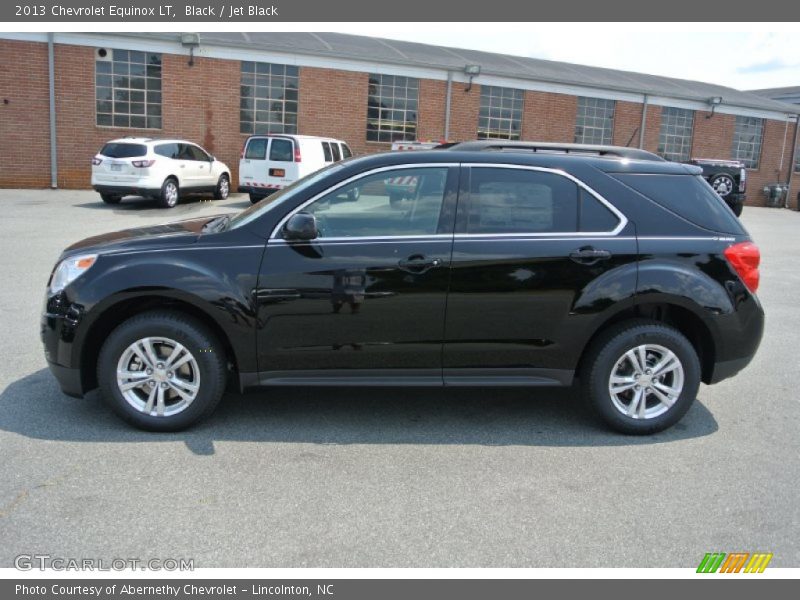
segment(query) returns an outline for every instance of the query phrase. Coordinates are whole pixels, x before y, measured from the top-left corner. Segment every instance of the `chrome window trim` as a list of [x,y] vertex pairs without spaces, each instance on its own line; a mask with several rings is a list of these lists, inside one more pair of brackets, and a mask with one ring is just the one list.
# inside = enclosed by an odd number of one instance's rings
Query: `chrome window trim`
[[501,163],[418,163],[386,166],[369,170],[349,178],[323,191],[304,202],[284,216],[273,229],[267,241],[282,240],[278,233],[289,218],[322,197],[352,182],[373,174],[392,170],[439,167],[500,168],[526,170],[549,173],[565,177],[590,194],[615,215],[618,219],[618,224],[613,230],[596,232],[528,232],[486,234],[482,233],[474,233],[386,236],[364,236],[329,238],[320,238],[315,242],[340,241],[397,240],[431,238],[466,239],[486,237],[497,239],[517,237],[551,238],[555,236],[570,238],[604,238],[617,236],[628,224],[628,218],[600,194],[581,180],[561,169],[524,165]]
[[[392,170],[439,167],[447,168],[460,167],[460,163],[420,163],[416,164],[410,164],[394,165],[375,168],[361,173],[347,179],[333,186],[328,188],[304,202],[284,216],[273,229],[268,240],[277,239],[282,239],[277,235],[285,223],[295,214],[319,199],[354,181],[364,178],[373,174]],[[430,234],[430,236],[421,235],[389,236],[368,236],[339,238],[338,239],[356,240],[357,239],[392,239],[415,238],[438,236],[446,236],[451,239],[453,234]],[[319,238],[326,241],[336,239],[336,238]]]
[[627,217],[600,194],[576,177],[561,169],[524,165],[485,163],[463,163],[463,165],[472,168],[501,168],[537,171],[559,175],[568,179],[594,197],[617,217],[619,222],[615,228],[609,231],[589,232],[519,232],[515,233],[475,234],[467,233],[455,234],[456,238],[484,237],[489,236],[500,238],[518,236],[543,237],[562,236],[570,238],[585,237],[613,237],[620,233],[626,226],[628,222]]

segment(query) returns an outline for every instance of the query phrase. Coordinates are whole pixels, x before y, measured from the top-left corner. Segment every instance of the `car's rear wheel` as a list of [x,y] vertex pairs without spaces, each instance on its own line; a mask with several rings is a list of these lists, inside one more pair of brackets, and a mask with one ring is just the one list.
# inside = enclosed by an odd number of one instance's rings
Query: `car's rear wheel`
[[264,198],[264,196],[261,196],[250,193],[249,198],[252,204],[254,204],[258,202]]
[[581,375],[583,394],[600,417],[615,430],[629,434],[650,434],[667,429],[683,417],[697,396],[701,375],[699,358],[692,344],[676,329],[656,322],[643,320],[617,325],[601,335],[588,350]]
[[217,183],[214,194],[214,198],[218,200],[223,200],[228,198],[230,191],[230,183],[229,179],[227,175],[223,174],[220,177]]
[[101,198],[104,203],[109,204],[119,204],[122,198],[120,195],[108,194],[101,194]]
[[176,431],[188,427],[209,415],[218,404],[225,388],[226,374],[226,359],[221,345],[214,335],[195,319],[174,312],[149,312],[134,317],[122,323],[109,335],[100,352],[97,368],[98,382],[103,398],[118,415],[138,428],[155,431]]
[[159,199],[162,207],[167,208],[171,208],[177,205],[179,201],[180,195],[178,181],[174,178],[170,177],[163,182]]

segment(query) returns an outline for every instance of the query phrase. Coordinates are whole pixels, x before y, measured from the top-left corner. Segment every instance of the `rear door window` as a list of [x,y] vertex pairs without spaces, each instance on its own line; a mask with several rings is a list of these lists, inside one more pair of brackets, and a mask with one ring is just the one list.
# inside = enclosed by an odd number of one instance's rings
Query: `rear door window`
[[273,138],[271,143],[269,155],[269,160],[283,162],[293,162],[293,142],[290,140],[277,138]]
[[179,145],[176,143],[168,143],[166,144],[160,144],[154,147],[154,152],[157,154],[164,157],[172,159],[177,159],[179,156]]
[[268,141],[268,138],[254,138],[248,142],[245,154],[245,159],[258,160],[265,160]]
[[611,232],[619,225],[619,218],[599,200],[587,191],[581,188],[580,193],[579,216],[579,232]]
[[145,156],[147,153],[147,147],[143,144],[121,143],[106,143],[100,152],[103,155],[112,158],[129,158]]
[[331,162],[333,161],[331,149],[329,142],[321,142],[323,150],[324,158],[324,162]]
[[336,162],[340,161],[342,157],[340,152],[339,145],[336,143],[331,143],[331,149],[333,154],[333,158],[335,162]]
[[733,212],[707,182],[699,175],[629,174],[618,174],[613,176],[637,192],[683,218],[699,226],[712,231],[740,235],[747,233]]
[[520,169],[478,167],[471,169],[470,191],[466,217],[466,232],[476,234],[538,233],[576,232],[578,223],[578,186],[572,181],[560,175],[532,170]]

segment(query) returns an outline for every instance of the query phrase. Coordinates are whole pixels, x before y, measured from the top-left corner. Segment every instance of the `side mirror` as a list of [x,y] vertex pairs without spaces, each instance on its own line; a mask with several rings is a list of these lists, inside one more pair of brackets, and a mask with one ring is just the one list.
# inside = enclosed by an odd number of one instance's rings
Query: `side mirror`
[[319,234],[315,216],[306,212],[298,212],[290,217],[283,227],[283,235],[284,239],[292,241],[309,241],[317,238]]

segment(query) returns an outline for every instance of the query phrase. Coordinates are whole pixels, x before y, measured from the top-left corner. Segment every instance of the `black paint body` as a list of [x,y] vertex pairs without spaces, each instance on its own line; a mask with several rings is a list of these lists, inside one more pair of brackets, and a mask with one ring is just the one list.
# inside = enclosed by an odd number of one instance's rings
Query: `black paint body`
[[[308,385],[570,385],[588,343],[605,326],[625,318],[652,317],[675,324],[702,350],[703,380],[712,383],[736,373],[750,361],[760,343],[764,314],[757,298],[746,289],[722,254],[727,246],[749,239],[745,231],[731,233],[705,230],[631,190],[613,177],[614,173],[694,174],[693,168],[673,163],[561,155],[485,152],[431,151],[374,155],[339,163],[301,190],[287,192],[245,225],[215,233],[201,232],[206,219],[125,231],[87,239],[65,250],[64,257],[91,252],[99,254],[96,265],[48,301],[41,328],[47,360],[66,394],[81,395],[95,386],[95,360],[103,339],[122,319],[150,308],[170,306],[201,318],[224,343],[241,387],[292,383]],[[437,235],[398,239],[317,240],[293,243],[270,235],[290,212],[329,187],[369,170],[410,163],[450,165]],[[466,236],[460,214],[466,201],[470,163],[528,165],[565,172],[595,190],[628,219],[623,229],[612,236],[574,235]],[[609,252],[610,257],[598,262],[574,260],[569,254],[586,247]]]

